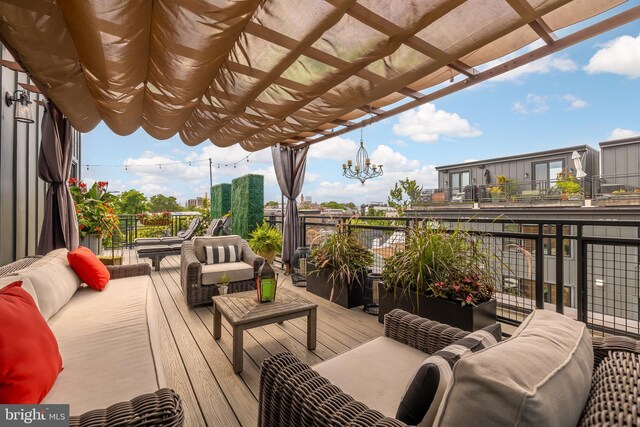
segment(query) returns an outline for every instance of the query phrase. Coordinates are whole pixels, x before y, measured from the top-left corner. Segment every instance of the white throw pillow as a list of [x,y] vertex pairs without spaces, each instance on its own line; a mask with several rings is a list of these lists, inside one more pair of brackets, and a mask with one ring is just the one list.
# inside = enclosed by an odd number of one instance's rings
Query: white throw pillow
[[28,267],[15,273],[16,276],[28,279],[33,286],[37,297],[37,302],[43,317],[47,320],[57,312],[69,301],[81,284],[81,281],[69,264],[67,260],[67,255],[68,251],[65,249],[58,249],[51,252],[44,257]]
[[29,278],[20,276],[15,274],[11,274],[6,276],[0,277],[0,290],[12,283],[18,281],[22,281],[22,287],[25,291],[31,295],[35,302],[37,307],[40,309],[37,295],[33,286]]

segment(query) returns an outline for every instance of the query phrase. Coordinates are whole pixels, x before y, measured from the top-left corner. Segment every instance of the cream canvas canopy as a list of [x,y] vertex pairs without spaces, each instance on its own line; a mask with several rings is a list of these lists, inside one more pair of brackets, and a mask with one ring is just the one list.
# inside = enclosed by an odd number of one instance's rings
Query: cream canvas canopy
[[[208,139],[220,147],[238,143],[248,151],[258,150],[280,142],[294,144],[322,140],[363,125],[354,121],[369,113],[376,121],[545,55],[606,30],[638,18],[639,7],[630,8],[581,32],[579,36],[557,39],[554,31],[598,15],[624,1],[620,0],[176,0],[3,0],[0,4],[0,37],[40,91],[57,105],[77,130],[88,132],[102,120],[118,135],[130,134],[141,126],[152,136],[162,140],[178,133],[187,145],[196,145]],[[504,65],[502,69],[479,72],[476,68],[540,39],[545,43],[539,52]],[[433,95],[420,92],[460,74],[466,78]],[[407,97],[409,102],[388,111],[383,108]]]

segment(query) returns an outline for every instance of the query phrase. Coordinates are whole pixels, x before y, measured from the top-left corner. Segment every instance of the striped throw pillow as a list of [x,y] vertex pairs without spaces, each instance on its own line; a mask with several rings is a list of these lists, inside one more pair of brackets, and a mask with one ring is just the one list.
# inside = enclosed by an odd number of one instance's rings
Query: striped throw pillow
[[396,415],[397,419],[407,424],[417,426],[431,426],[433,423],[446,389],[451,380],[453,367],[460,358],[467,354],[481,350],[497,343],[501,336],[501,324],[494,324],[472,333],[428,357],[420,366],[407,388],[398,408]]
[[205,246],[206,264],[215,264],[222,263],[237,262],[241,261],[241,252],[240,248],[236,245],[230,245],[226,246]]

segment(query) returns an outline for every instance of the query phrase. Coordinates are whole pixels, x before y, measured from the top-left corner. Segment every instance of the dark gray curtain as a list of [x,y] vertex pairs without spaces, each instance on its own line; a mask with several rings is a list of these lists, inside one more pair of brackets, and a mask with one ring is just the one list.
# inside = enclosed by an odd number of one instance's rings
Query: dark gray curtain
[[285,147],[278,144],[272,147],[272,156],[277,179],[281,190],[287,201],[284,218],[283,227],[283,244],[282,259],[283,263],[290,265],[295,250],[299,244],[299,226],[297,205],[295,200],[301,192],[304,180],[308,147],[298,148]]
[[73,199],[67,184],[70,175],[72,155],[72,130],[68,121],[54,104],[49,101],[42,122],[42,136],[38,164],[39,177],[50,184],[47,192],[43,222],[38,247],[38,254],[45,254],[55,249],[65,247],[71,250],[77,247],[79,243],[79,237],[77,219]]

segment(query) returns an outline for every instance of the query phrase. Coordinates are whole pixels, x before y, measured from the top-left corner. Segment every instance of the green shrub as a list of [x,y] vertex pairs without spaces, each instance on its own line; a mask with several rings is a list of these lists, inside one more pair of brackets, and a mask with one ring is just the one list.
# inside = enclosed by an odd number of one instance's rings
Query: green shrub
[[248,239],[251,232],[255,229],[263,222],[264,212],[264,176],[260,175],[253,175],[249,174],[235,179],[232,182],[231,200],[232,226],[233,234],[241,235],[243,239]]

